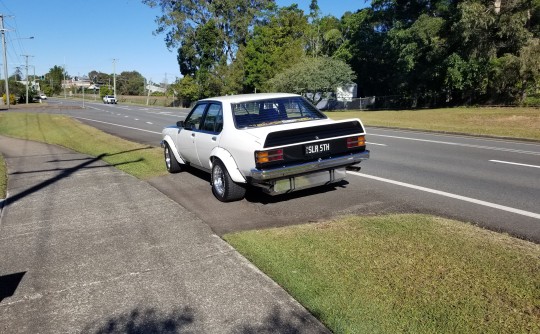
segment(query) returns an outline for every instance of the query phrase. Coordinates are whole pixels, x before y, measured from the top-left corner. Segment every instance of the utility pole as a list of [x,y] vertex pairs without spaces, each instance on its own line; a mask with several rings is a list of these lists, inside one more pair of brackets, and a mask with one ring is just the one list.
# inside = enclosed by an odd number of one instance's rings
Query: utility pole
[[6,105],[9,110],[10,104],[10,99],[9,88],[8,79],[7,58],[5,38],[4,19],[4,15],[0,13],[0,30],[2,35],[3,55],[4,71],[5,83],[6,101]]
[[66,86],[67,82],[66,84],[66,74],[65,65],[64,63],[63,74],[63,84],[62,84],[64,91],[64,98],[67,99]]
[[28,76],[28,58],[34,56],[28,55],[21,55],[25,57],[26,57],[26,63],[25,67],[26,71],[26,81],[25,79],[26,85],[26,103],[27,105],[29,101],[28,97],[29,93]]
[[63,82],[62,84],[64,92],[64,98],[67,99],[66,88],[66,58],[64,57],[63,74]]
[[115,71],[116,61],[119,59],[113,59],[113,87],[115,88],[113,88],[115,100],[117,98],[116,93],[116,75]]
[[147,97],[146,104],[148,107],[149,103],[150,89],[151,79],[148,81],[147,88]]

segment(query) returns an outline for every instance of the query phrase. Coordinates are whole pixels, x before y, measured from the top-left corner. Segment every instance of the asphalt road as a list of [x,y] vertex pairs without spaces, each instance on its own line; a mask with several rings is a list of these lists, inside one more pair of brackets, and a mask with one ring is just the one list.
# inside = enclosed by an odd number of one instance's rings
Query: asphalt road
[[[207,222],[217,234],[221,234],[232,231],[322,220],[341,215],[354,214],[374,214],[400,212],[428,213],[461,220],[540,243],[540,144],[525,142],[374,128],[367,128],[368,147],[371,151],[371,158],[364,164],[361,172],[349,174],[348,180],[334,187],[325,187],[272,198],[255,190],[249,191],[246,200],[234,203],[224,204],[212,198],[206,174],[195,171],[153,179],[151,183]],[[121,105],[106,105],[86,100],[85,108],[81,109],[82,102],[50,98],[49,105],[62,104],[63,110],[50,109],[50,112],[65,113],[99,129],[136,142],[158,146],[162,128],[184,118],[189,110],[185,109]],[[65,108],[73,104],[73,109]]]

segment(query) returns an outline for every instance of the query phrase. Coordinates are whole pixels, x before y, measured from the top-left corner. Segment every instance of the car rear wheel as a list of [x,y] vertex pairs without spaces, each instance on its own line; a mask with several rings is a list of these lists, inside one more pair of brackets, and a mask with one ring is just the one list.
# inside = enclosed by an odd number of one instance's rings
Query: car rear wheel
[[234,182],[231,178],[225,166],[220,160],[216,160],[213,165],[212,169],[211,178],[212,191],[215,197],[219,200],[223,202],[228,202],[240,200],[244,198],[246,192],[246,188],[242,185]]
[[182,169],[181,165],[176,159],[168,144],[165,144],[164,151],[164,155],[166,167],[168,172],[171,173],[177,173],[181,171]]

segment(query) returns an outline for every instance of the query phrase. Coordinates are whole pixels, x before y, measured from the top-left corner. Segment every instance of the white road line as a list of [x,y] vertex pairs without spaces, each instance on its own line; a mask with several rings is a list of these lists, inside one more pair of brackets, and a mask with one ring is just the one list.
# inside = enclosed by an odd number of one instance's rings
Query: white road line
[[102,121],[85,118],[79,117],[74,117],[74,118],[101,123],[111,125],[125,128],[142,131],[157,134],[161,134],[161,132],[157,132],[143,129],[132,127],[116,124]]
[[139,121],[139,119],[137,118],[133,119],[136,121]]
[[[519,137],[513,140],[508,140],[503,138],[491,137],[475,137],[470,135],[448,134],[433,132],[424,132],[421,130],[412,130],[414,129],[408,130],[402,129],[400,130],[396,129],[392,129],[391,132],[395,132],[409,134],[421,134],[428,135],[436,137],[440,137],[453,139],[457,138],[468,139],[473,139],[485,141],[489,141],[501,143],[507,143],[514,144],[518,143],[520,145],[538,146],[538,143],[532,142],[519,141]],[[391,130],[387,128],[381,128],[374,126],[366,128],[370,128],[383,130]],[[371,132],[368,133],[371,135]]]
[[468,144],[448,142],[442,141],[422,139],[397,136],[385,135],[369,133],[368,136],[375,136],[391,138],[408,140],[424,142],[435,143],[449,145],[466,147],[483,149],[500,151],[518,153],[533,155],[540,155],[540,152],[528,151],[522,150],[510,149],[499,147],[495,147],[479,145]]
[[146,124],[153,125],[153,123],[151,122],[146,122]]
[[346,173],[366,178],[401,186],[430,193],[447,197],[464,201],[476,204],[509,212],[537,219],[540,219],[540,214],[497,204],[476,199],[459,195],[437,190],[406,183],[365,174],[351,171],[349,171]]
[[488,160],[491,162],[506,164],[521,166],[528,167],[536,168],[540,168],[540,166],[527,164],[518,163],[505,161],[495,160]]
[[388,146],[385,144],[375,143],[371,142],[365,142],[370,145],[383,146]]

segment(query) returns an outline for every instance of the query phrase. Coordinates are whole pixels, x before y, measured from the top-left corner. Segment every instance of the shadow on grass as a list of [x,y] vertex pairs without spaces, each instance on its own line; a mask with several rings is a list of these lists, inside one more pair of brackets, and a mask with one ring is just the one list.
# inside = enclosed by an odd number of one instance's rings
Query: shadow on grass
[[[169,313],[164,312],[151,308],[144,308],[138,307],[129,312],[107,319],[89,324],[81,331],[85,334],[114,334],[127,333],[131,334],[148,333],[206,333],[205,328],[210,326],[203,323],[197,323],[196,311],[188,306],[175,309]],[[284,313],[276,306],[261,322],[257,321],[257,324],[243,324],[226,331],[222,328],[221,333],[240,333],[244,334],[275,333],[289,334],[306,333],[330,333],[325,327],[312,321],[308,313],[292,312]],[[251,316],[248,314],[245,320]],[[226,325],[226,319],[224,319],[224,325]],[[241,321],[244,319],[236,319]]]
[[114,153],[104,153],[97,156],[98,157],[84,159],[85,161],[73,167],[62,169],[45,170],[25,172],[16,172],[12,174],[20,174],[53,171],[61,171],[60,173],[53,177],[33,186],[32,187],[13,196],[6,198],[5,205],[8,206],[27,196],[55,183],[64,178],[68,177],[74,173],[82,169],[93,168],[100,168],[112,166],[114,167],[144,161],[144,158],[112,164],[108,164],[107,166],[88,166],[107,157],[118,155],[140,150],[148,149],[150,147],[146,147]]

